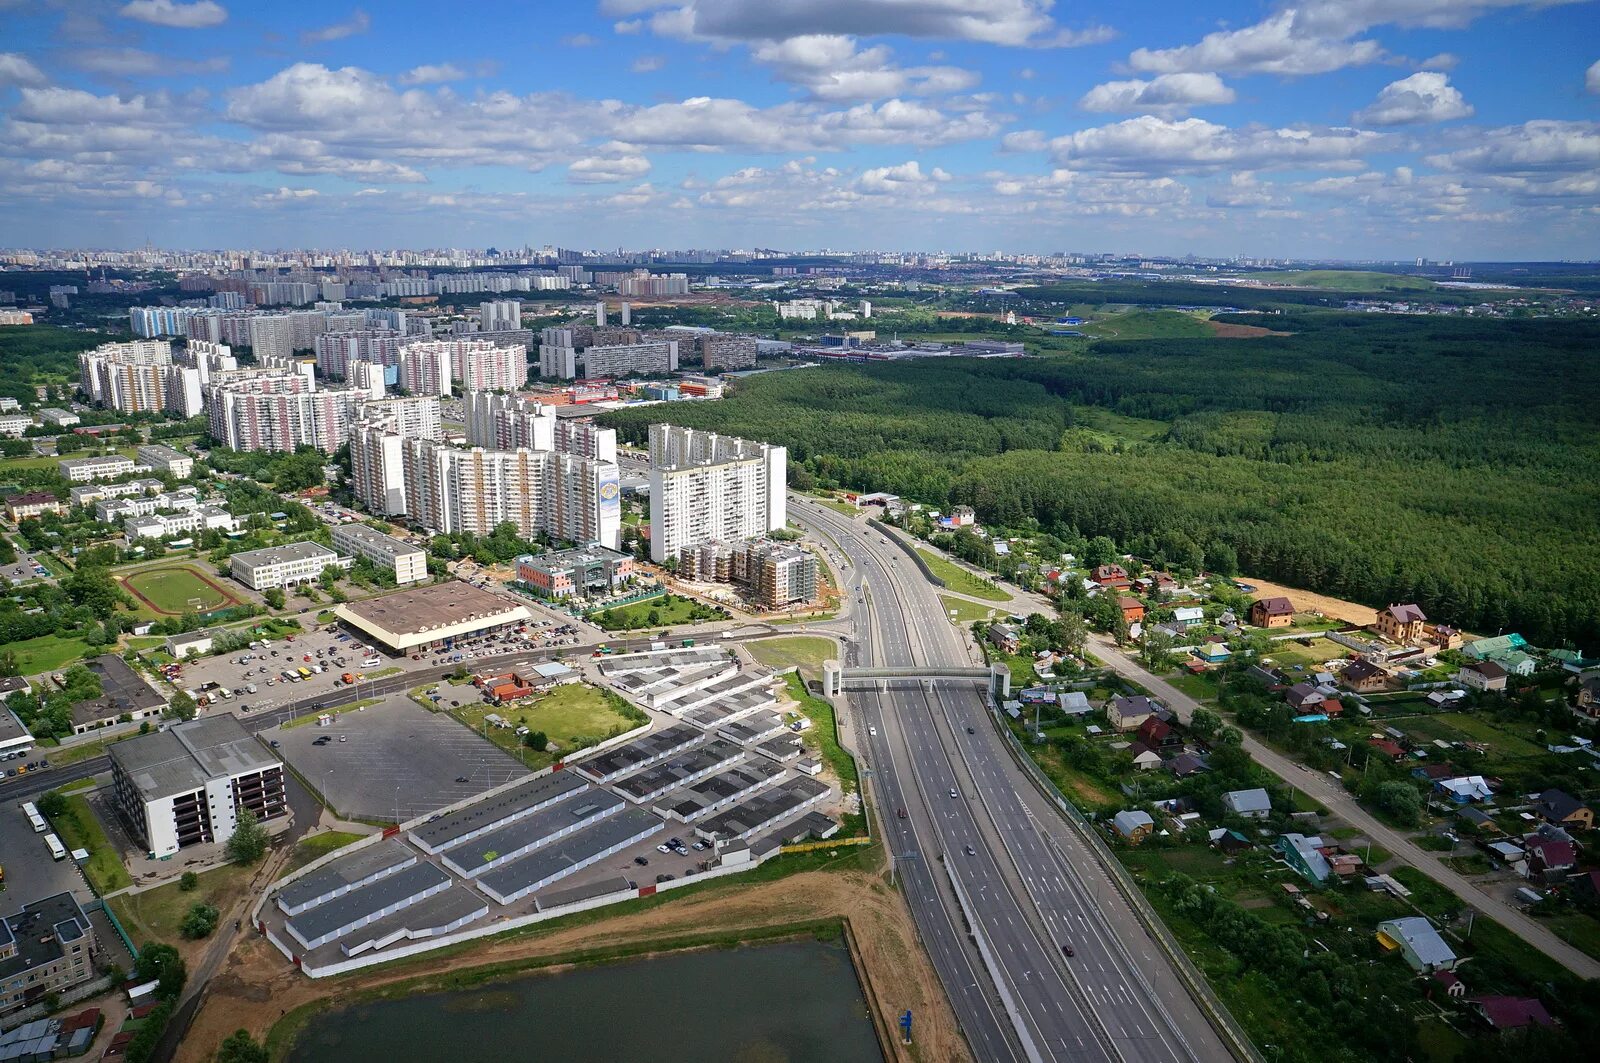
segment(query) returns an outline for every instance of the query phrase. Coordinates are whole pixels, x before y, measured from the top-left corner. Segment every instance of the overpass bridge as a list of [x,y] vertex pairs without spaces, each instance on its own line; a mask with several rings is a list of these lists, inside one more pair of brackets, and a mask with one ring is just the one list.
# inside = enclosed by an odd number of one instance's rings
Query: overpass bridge
[[847,689],[873,689],[938,682],[968,682],[985,686],[996,704],[1009,698],[1011,690],[1011,674],[1006,665],[997,663],[985,668],[933,667],[845,667],[837,658],[823,663],[823,695],[831,699],[839,696]]

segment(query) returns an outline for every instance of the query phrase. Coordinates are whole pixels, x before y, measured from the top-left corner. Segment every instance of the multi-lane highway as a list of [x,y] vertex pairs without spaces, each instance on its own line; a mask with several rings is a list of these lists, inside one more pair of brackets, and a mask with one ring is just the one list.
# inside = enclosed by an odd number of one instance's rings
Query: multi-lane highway
[[[976,1056],[983,1060],[1224,1060],[1231,1055],[1074,829],[1033,786],[1007,752],[978,689],[957,683],[905,681],[879,691],[850,693],[851,722],[865,755],[870,789],[883,813],[888,842],[918,927]],[[844,581],[855,606],[855,639],[847,664],[913,668],[972,666],[961,633],[949,624],[938,596],[905,554],[859,522],[796,497],[790,514],[830,537],[851,561]]]

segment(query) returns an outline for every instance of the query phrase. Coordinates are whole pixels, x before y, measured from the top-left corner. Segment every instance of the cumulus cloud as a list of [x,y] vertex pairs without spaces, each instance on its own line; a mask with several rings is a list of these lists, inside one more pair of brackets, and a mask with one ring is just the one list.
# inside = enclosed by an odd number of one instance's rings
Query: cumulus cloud
[[1333,37],[1306,33],[1297,24],[1297,12],[1291,8],[1250,27],[1211,33],[1196,44],[1167,49],[1135,49],[1127,62],[1135,71],[1159,73],[1199,72],[1212,71],[1290,75],[1320,74],[1350,66],[1375,62],[1384,55],[1382,47],[1374,40],[1349,41]]
[[658,55],[646,55],[636,58],[630,66],[632,72],[638,74],[644,74],[656,72],[664,68],[666,64],[665,57]]
[[1145,115],[1107,126],[1087,129],[1052,140],[1049,146],[1055,159],[1076,169],[1140,173],[1200,173],[1223,169],[1301,168],[1352,163],[1382,142],[1381,134],[1338,128],[1326,129],[1254,127],[1235,129],[1194,118],[1171,120]]
[[1447,121],[1469,117],[1474,113],[1474,108],[1466,102],[1459,91],[1449,84],[1448,76],[1442,73],[1424,71],[1391,83],[1383,88],[1371,105],[1355,114],[1352,120],[1358,124],[1386,126]]
[[1450,52],[1443,52],[1423,60],[1419,65],[1421,69],[1447,72],[1455,69],[1460,63],[1460,57]]
[[279,187],[276,191],[262,193],[255,197],[255,203],[262,205],[281,204],[285,203],[304,202],[318,197],[320,194],[316,189]]
[[897,165],[870,169],[861,174],[856,185],[867,194],[893,194],[922,193],[931,192],[940,183],[950,181],[951,175],[936,166],[925,175],[916,159]]
[[399,83],[407,86],[441,84],[467,79],[468,75],[464,70],[450,63],[421,65],[410,69],[398,77]]
[[371,22],[370,17],[360,8],[354,10],[348,18],[317,29],[302,32],[299,37],[302,45],[325,43],[366,33],[370,28]]
[[1476,133],[1473,146],[1427,157],[1428,163],[1441,169],[1489,174],[1529,175],[1548,171],[1600,169],[1600,122],[1536,120],[1517,126],[1502,127]]
[[4,51],[0,56],[0,85],[39,86],[47,83],[47,79],[43,73],[32,61],[18,53]]
[[1235,102],[1236,94],[1217,74],[1208,72],[1163,74],[1149,81],[1137,79],[1103,83],[1092,88],[1079,102],[1079,107],[1092,112],[1125,112],[1140,111],[1157,114],[1177,114],[1196,106],[1228,104]]
[[1097,25],[1075,30],[1060,27],[1051,16],[1052,0],[750,0],[603,0],[602,11],[632,22],[634,16],[647,15],[650,28],[657,34],[687,39],[717,39],[735,41],[779,40],[816,34],[865,36],[892,35],[920,38],[951,39],[1012,46],[1063,47],[1100,43],[1112,37],[1112,31]]
[[578,159],[568,166],[568,179],[578,183],[615,183],[640,179],[652,169],[648,159],[638,155],[625,155],[614,157],[591,156]]
[[1600,60],[1598,60],[1588,68],[1586,74],[1586,88],[1589,93],[1600,94]]
[[815,99],[828,100],[871,100],[903,95],[922,96],[966,91],[976,85],[979,77],[971,71],[949,66],[897,67],[889,47],[880,45],[860,50],[852,37],[841,35],[807,35],[762,42],[752,49],[752,58],[772,69],[778,79],[807,88]]
[[224,23],[228,16],[226,9],[211,0],[200,0],[190,3],[183,3],[176,0],[133,0],[120,9],[120,14],[126,18],[168,28],[206,28]]

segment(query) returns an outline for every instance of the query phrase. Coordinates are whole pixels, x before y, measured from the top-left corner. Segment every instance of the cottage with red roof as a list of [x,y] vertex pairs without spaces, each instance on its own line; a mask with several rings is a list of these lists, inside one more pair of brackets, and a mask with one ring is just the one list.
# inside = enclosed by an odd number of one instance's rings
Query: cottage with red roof
[[1576,847],[1572,841],[1534,836],[1524,841],[1524,845],[1529,861],[1529,878],[1538,877],[1547,882],[1556,882],[1565,879],[1568,873],[1578,865]]
[[1126,571],[1122,566],[1114,564],[1104,564],[1094,568],[1091,573],[1090,579],[1103,588],[1118,589],[1126,589],[1132,585]]
[[1472,998],[1469,1002],[1483,1019],[1498,1033],[1533,1026],[1553,1027],[1556,1023],[1542,1003],[1534,998],[1520,998],[1496,995],[1488,995]]

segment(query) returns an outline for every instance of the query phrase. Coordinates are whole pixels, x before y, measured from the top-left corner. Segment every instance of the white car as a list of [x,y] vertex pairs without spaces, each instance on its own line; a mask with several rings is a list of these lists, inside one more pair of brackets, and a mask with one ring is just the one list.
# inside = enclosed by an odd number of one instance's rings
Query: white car
[[876,737],[878,732],[875,726],[869,726],[869,736]]

